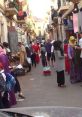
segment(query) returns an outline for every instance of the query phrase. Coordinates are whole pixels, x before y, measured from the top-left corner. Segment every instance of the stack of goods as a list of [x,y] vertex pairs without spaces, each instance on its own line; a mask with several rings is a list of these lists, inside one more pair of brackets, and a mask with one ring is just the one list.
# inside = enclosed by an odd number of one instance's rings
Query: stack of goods
[[20,65],[16,66],[13,70],[14,74],[17,76],[21,76],[25,75],[25,69],[21,66],[23,65]]
[[50,67],[46,66],[48,67],[44,67],[43,69],[43,73],[45,76],[50,75],[51,75],[51,71]]

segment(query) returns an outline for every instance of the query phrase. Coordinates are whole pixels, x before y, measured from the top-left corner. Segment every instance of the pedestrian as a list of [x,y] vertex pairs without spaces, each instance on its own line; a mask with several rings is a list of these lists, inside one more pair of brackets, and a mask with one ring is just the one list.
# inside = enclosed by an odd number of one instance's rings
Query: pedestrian
[[52,40],[48,39],[45,45],[46,50],[47,54],[47,61],[49,66],[50,66],[51,58],[51,48],[52,44],[51,46],[51,41]]
[[36,53],[34,48],[35,48],[33,41],[31,45],[30,43],[31,55],[32,67],[34,65],[36,68]]
[[77,53],[77,57],[76,55],[77,59],[77,63],[79,68],[79,74],[80,76],[79,81],[81,81],[82,83],[82,33],[81,31],[80,36],[79,42],[77,46],[75,46],[75,50]]
[[58,87],[64,87],[65,85],[65,76],[64,72],[65,68],[64,63],[64,56],[62,42],[60,41],[58,41],[56,46],[55,47],[55,62],[57,75],[57,79]]
[[39,56],[40,48],[39,44],[36,42],[34,42],[34,44],[32,46],[35,56],[35,60],[37,64],[38,64],[40,60]]
[[42,42],[41,47],[41,54],[42,66],[45,67],[47,66],[46,55],[46,50],[44,44]]
[[27,72],[30,72],[31,70],[31,51],[28,45],[25,46],[26,51],[26,55],[27,65],[28,69]]
[[25,47],[24,46],[22,42],[19,42],[18,44],[19,48],[19,53],[20,59],[20,63],[23,67],[25,61],[26,53]]
[[79,82],[80,78],[79,70],[78,61],[76,61],[75,50],[76,40],[74,36],[70,36],[68,47],[68,54],[70,65],[70,82],[73,83]]
[[52,66],[54,66],[55,60],[55,55],[54,46],[52,42],[51,51],[51,58]]

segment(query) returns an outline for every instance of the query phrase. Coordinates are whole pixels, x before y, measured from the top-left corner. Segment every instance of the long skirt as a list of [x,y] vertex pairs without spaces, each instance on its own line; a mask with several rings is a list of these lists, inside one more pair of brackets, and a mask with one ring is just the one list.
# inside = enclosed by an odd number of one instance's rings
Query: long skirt
[[70,79],[71,83],[76,83],[80,81],[80,75],[79,66],[77,64],[76,65],[72,59],[70,62]]
[[60,71],[57,71],[57,83],[60,85],[64,85],[65,83],[65,79],[64,70]]
[[70,64],[68,58],[69,57],[65,57],[65,70],[69,75],[70,71]]

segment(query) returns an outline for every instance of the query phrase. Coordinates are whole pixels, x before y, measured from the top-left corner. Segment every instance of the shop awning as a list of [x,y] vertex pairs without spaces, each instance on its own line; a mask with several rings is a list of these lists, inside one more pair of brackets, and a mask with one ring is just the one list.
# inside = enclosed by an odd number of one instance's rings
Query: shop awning
[[72,4],[67,11],[63,14],[62,19],[64,18],[72,12],[74,8],[74,4]]

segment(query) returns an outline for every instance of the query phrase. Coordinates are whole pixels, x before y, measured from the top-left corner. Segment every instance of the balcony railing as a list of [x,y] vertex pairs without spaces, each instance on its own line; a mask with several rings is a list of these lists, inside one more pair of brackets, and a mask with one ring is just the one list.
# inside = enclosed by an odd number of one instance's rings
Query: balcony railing
[[20,24],[25,24],[25,20],[17,20],[17,23]]

